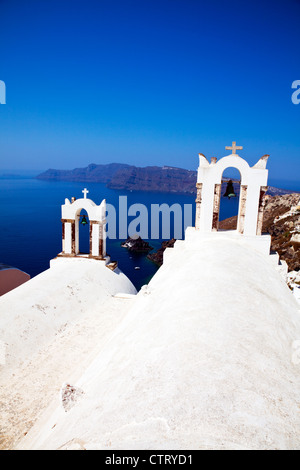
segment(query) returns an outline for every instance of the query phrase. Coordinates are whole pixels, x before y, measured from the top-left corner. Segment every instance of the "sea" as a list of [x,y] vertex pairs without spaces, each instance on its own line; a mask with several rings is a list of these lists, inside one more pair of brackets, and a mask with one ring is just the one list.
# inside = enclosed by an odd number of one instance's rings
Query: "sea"
[[[116,209],[117,220],[119,220],[119,205],[120,197],[126,196],[128,207],[134,204],[143,204],[149,210],[149,235],[147,240],[154,250],[160,249],[162,241],[174,237],[175,223],[171,215],[170,228],[170,236],[164,238],[161,229],[156,239],[150,239],[151,227],[151,205],[156,204],[180,205],[183,213],[186,205],[191,209],[189,226],[195,223],[195,195],[190,195],[170,193],[157,193],[137,191],[125,191],[109,189],[105,184],[93,183],[50,181],[45,181],[33,178],[0,177],[0,262],[18,268],[33,277],[48,269],[50,260],[54,258],[61,252],[62,238],[61,207],[66,198],[76,197],[77,199],[83,197],[82,190],[86,187],[89,191],[88,197],[98,204],[104,199]],[[117,261],[120,268],[138,289],[143,285],[148,283],[159,267],[148,259],[146,254],[131,253],[120,245],[126,238],[107,239],[107,251],[113,261]],[[238,211],[238,198],[222,198],[220,210],[220,220],[236,215]],[[88,252],[89,226],[80,225],[80,252]],[[274,181],[269,184],[294,191],[300,191],[300,183]],[[184,238],[184,229],[187,222],[182,220],[182,230]],[[132,216],[128,218],[128,223],[136,217]]]

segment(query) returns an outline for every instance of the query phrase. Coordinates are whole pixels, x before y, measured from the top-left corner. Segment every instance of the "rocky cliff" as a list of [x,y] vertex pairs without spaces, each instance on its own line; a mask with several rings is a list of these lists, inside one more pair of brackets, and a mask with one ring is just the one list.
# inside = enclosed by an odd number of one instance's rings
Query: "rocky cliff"
[[150,260],[159,266],[161,266],[163,263],[163,255],[166,248],[173,248],[176,241],[174,238],[173,239],[166,241],[162,242],[161,248],[160,248],[155,252],[151,253],[146,257]]
[[129,165],[123,164],[111,163],[113,164],[101,165],[91,164],[87,167],[83,168],[78,168],[71,170],[60,170],[50,169],[43,173],[37,176],[37,179],[45,180],[62,181],[86,182],[107,183],[111,180],[116,173],[120,171],[125,171]]
[[60,170],[50,169],[36,177],[42,180],[65,181],[105,183],[110,188],[114,189],[138,191],[153,191],[166,192],[189,193],[195,193],[196,189],[196,184],[197,172],[171,167],[158,167],[154,166],[148,167],[137,167],[129,165],[112,163],[114,164],[102,165],[92,164],[85,168],[79,168],[72,170]]
[[122,189],[138,191],[174,192],[179,193],[195,193],[197,174],[196,172],[183,169],[167,167],[146,167],[145,168],[133,167],[122,169],[115,174],[107,186],[113,189]]
[[300,232],[300,198],[299,194],[292,194],[290,195],[278,196],[272,197],[267,195],[267,200],[264,217],[263,230],[271,234],[272,238],[272,243],[271,248],[279,253],[281,259],[283,259],[288,263],[289,271],[300,270],[300,242],[299,238]]

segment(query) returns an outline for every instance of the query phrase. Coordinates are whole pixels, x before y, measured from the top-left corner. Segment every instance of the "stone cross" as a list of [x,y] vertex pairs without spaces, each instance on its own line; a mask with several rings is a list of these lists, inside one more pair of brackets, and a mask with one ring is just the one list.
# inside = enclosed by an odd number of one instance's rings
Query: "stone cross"
[[236,142],[232,142],[232,147],[226,146],[225,149],[228,150],[232,150],[232,154],[236,154],[236,150],[241,150],[244,148],[241,146],[236,146]]
[[90,192],[85,188],[82,192],[84,195],[84,199],[88,198],[87,197],[87,194]]

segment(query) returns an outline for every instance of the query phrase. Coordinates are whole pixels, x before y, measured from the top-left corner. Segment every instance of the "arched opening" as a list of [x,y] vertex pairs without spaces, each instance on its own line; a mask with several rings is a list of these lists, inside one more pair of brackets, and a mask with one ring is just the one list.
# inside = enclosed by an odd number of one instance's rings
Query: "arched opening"
[[78,254],[89,254],[90,252],[90,224],[87,211],[83,209],[82,209],[78,215],[78,221],[77,219],[78,229],[77,246],[77,250],[76,250]]
[[240,172],[237,168],[231,167],[227,167],[224,171],[222,175],[222,182],[220,199],[219,222],[219,230],[236,230],[238,225],[239,204],[241,184],[241,176]]

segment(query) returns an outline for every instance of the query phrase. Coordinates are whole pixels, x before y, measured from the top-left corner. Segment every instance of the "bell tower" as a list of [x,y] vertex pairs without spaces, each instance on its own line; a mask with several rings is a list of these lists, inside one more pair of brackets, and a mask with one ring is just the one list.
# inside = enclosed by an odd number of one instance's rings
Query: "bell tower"
[[[87,257],[95,259],[104,260],[106,257],[106,234],[105,230],[106,220],[106,200],[103,200],[101,204],[98,207],[92,200],[87,198],[88,190],[84,189],[83,191],[84,197],[79,199],[72,198],[72,200],[66,199],[64,205],[62,205],[62,251],[59,256],[68,257]],[[89,220],[90,226],[89,244],[90,250],[88,255],[84,255],[79,252],[79,222],[86,226],[88,223],[85,216],[80,217],[80,213],[83,209],[87,212]]]
[[[199,154],[199,165],[197,179],[196,217],[195,224],[196,232],[203,235],[216,232],[221,234],[225,232],[219,232],[219,218],[221,194],[222,176],[223,172],[228,168],[232,167],[240,171],[241,178],[237,228],[232,235],[242,237],[248,237],[253,243],[257,242],[262,243],[257,239],[261,238],[262,232],[263,214],[265,202],[265,194],[267,190],[268,171],[266,167],[269,155],[265,155],[252,167],[242,158],[237,154],[237,150],[242,150],[244,147],[237,146],[235,141],[230,147],[224,147],[232,153],[218,160],[214,156],[210,163],[203,154]],[[268,235],[263,237],[266,243],[264,251],[270,251],[270,238]]]

